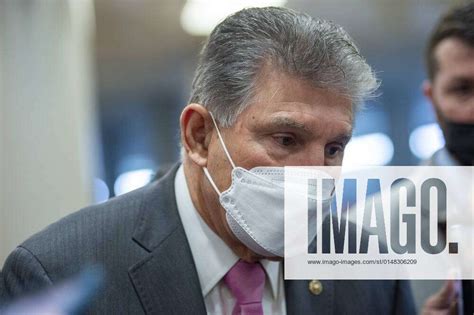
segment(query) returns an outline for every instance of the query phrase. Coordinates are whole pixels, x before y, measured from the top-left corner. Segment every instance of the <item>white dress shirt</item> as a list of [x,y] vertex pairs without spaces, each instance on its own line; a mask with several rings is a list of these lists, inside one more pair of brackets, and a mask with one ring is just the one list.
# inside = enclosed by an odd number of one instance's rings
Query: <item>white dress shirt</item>
[[[196,268],[206,308],[208,314],[231,314],[235,304],[235,299],[223,281],[223,278],[230,269],[239,259],[223,240],[208,227],[193,205],[185,177],[182,164],[177,172],[175,179],[175,191],[178,211],[188,240]],[[277,262],[266,260],[260,260],[266,274],[266,279],[262,303],[264,314],[286,314],[286,307],[282,266],[281,262]]]

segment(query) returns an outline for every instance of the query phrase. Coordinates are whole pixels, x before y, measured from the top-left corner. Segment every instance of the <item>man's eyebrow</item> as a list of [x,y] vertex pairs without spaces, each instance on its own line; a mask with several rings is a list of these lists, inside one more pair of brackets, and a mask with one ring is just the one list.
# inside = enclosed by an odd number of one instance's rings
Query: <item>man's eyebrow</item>
[[[291,118],[287,117],[276,117],[272,119],[271,118],[270,124],[278,126],[276,127],[288,128],[299,129],[308,134],[311,134],[311,129],[306,125]],[[344,143],[346,143],[350,141],[352,137],[352,129],[334,138],[334,141],[338,141]]]
[[344,144],[346,144],[351,140],[352,136],[352,132],[344,134],[343,134],[335,138],[334,141],[340,142]]
[[276,117],[271,119],[270,123],[279,127],[284,127],[289,128],[300,129],[305,132],[307,133],[311,133],[311,130],[304,124],[288,117]]

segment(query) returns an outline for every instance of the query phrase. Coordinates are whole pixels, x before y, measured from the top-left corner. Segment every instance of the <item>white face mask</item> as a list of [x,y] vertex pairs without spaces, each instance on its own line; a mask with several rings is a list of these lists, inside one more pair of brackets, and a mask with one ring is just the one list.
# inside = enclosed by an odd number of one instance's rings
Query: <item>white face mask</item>
[[[284,167],[258,167],[247,170],[240,167],[236,167],[228,151],[211,112],[211,116],[224,151],[233,169],[231,174],[232,184],[226,191],[220,192],[206,167],[203,168],[205,174],[212,186],[219,196],[220,203],[226,211],[226,219],[234,235],[246,246],[252,251],[265,257],[284,257]],[[323,202],[330,202],[333,189],[323,190]],[[309,240],[313,240],[316,235],[316,225],[310,223]],[[315,222],[317,211],[309,211],[308,222]],[[316,198],[309,196],[309,198],[316,200]]]

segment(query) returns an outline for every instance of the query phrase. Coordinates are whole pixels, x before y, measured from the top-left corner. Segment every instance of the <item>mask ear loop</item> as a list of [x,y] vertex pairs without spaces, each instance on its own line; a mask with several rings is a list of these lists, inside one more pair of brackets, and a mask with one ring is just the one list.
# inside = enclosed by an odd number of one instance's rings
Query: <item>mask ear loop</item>
[[210,112],[209,112],[217,132],[218,136],[219,139],[222,145],[224,151],[229,161],[233,168],[233,169],[236,168],[236,167],[227,149],[222,137],[219,129],[212,113]]
[[207,167],[203,167],[203,172],[204,170],[205,175],[213,188],[220,197],[221,193],[212,179],[208,170]]
[[[221,135],[219,129],[215,120],[212,113],[210,111],[209,113],[210,115],[217,132],[219,140],[220,140],[221,144],[230,164],[232,165],[233,169],[236,168],[235,164],[231,158]],[[203,167],[203,170],[205,174],[211,185],[216,192],[220,197],[221,193],[214,182],[207,168],[208,167]]]

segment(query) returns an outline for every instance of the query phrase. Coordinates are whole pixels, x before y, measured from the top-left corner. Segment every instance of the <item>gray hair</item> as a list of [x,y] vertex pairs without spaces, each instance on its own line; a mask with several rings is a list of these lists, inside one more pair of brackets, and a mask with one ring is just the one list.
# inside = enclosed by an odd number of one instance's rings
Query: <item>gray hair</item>
[[328,21],[315,19],[308,15],[284,8],[274,7],[244,9],[229,16],[213,30],[202,49],[199,62],[192,85],[190,103],[198,103],[206,107],[224,127],[230,127],[256,94],[255,87],[259,72],[265,64],[269,63],[272,68],[294,77],[308,82],[315,87],[331,89],[348,97],[356,107],[366,99],[372,97],[379,85],[373,71],[362,56],[352,39],[340,26]]

